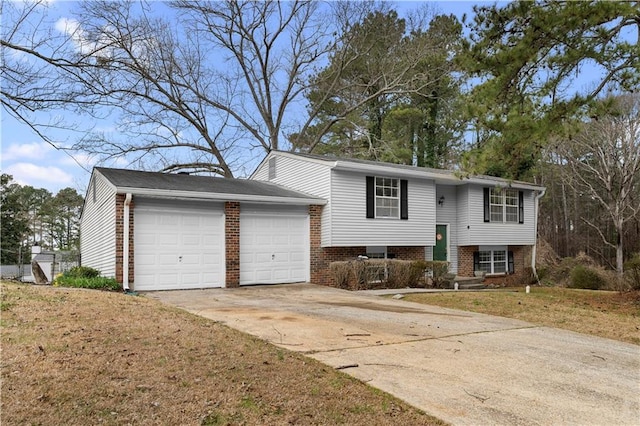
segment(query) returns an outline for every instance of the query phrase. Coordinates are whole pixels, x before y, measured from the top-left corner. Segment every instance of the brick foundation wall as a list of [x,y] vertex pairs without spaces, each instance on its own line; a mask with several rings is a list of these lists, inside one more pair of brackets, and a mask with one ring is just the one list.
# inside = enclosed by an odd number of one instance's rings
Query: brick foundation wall
[[225,266],[226,270],[225,281],[225,286],[231,288],[240,286],[240,202],[225,202]]
[[323,206],[321,205],[309,205],[309,212],[310,236],[309,240],[310,246],[310,281],[313,283],[321,283],[323,280],[323,271],[328,268],[322,254],[321,239],[321,217]]
[[[119,283],[123,283],[124,279],[123,267],[124,257],[124,210],[125,194],[116,194],[116,230],[116,241],[115,278]],[[129,263],[128,267],[129,285],[131,286],[134,281],[134,201],[132,200],[129,205]]]
[[[531,260],[532,246],[511,246],[507,246],[507,250],[513,252],[514,268],[514,274],[508,275],[491,276],[485,278],[485,283],[502,285],[506,284],[523,282],[527,280],[529,275]],[[458,246],[458,276],[467,277],[471,277],[474,275],[473,266],[473,253],[480,248],[477,246]]]
[[474,275],[473,265],[474,261],[473,256],[474,252],[478,251],[478,246],[458,246],[458,268],[457,275],[463,277],[473,277]]
[[[354,246],[352,247],[328,247],[320,249],[320,262],[317,263],[323,267],[315,272],[315,276],[312,272],[312,282],[315,284],[335,286],[330,272],[329,265],[333,262],[355,260],[357,256],[366,254],[366,246]],[[401,260],[424,260],[425,246],[410,247],[388,246],[387,253],[395,254],[395,258]]]

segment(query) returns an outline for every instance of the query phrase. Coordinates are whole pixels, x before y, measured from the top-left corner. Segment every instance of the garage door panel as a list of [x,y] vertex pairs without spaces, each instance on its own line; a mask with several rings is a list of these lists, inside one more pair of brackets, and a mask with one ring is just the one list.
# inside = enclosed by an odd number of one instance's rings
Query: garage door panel
[[194,234],[190,235],[188,234],[184,235],[183,233],[182,238],[182,244],[186,246],[200,246],[201,244],[201,239],[200,235]]
[[290,261],[293,262],[301,262],[301,263],[305,262],[305,260],[304,253],[300,252],[292,252],[290,255]]
[[164,207],[158,208],[145,207],[134,210],[134,220],[135,274],[134,289],[141,290],[174,289],[216,287],[221,287],[224,283],[224,222],[221,209],[214,206],[205,209],[202,205],[191,206],[193,208],[178,210]]
[[167,213],[162,214],[162,213],[158,215],[158,223],[159,225],[170,226],[177,226],[180,222],[181,217],[179,215]]
[[183,265],[191,266],[198,265],[201,263],[201,256],[198,254],[184,254],[179,262]]
[[274,212],[264,213],[258,211],[248,214],[241,214],[240,239],[240,285],[296,282],[308,280],[309,270],[309,249],[308,242],[309,230],[308,213],[293,214],[285,212],[278,213]]

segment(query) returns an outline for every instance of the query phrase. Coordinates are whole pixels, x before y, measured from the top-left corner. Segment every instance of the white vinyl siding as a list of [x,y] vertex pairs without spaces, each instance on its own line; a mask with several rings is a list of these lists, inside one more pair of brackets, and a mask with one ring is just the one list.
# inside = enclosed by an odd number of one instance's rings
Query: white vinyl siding
[[116,233],[115,229],[116,223],[116,197],[115,190],[99,172],[94,172],[88,188],[82,215],[80,227],[80,236],[81,264],[99,270],[104,277],[115,277],[115,260],[116,251],[115,247]]
[[432,180],[409,178],[408,183],[408,220],[384,220],[366,219],[366,175],[363,173],[334,170],[331,176],[331,188],[332,192],[331,207],[331,225],[329,238],[323,233],[322,246],[426,246],[435,244],[435,216],[432,209],[435,204],[435,184]]
[[515,245],[531,245],[535,244],[534,221],[534,192],[530,190],[523,190],[524,198],[524,223],[496,222],[484,222],[484,203],[483,186],[471,184],[458,189],[458,245],[490,245],[494,244]]
[[[330,199],[331,190],[330,181],[331,170],[329,165],[307,160],[300,158],[293,158],[286,156],[276,156],[275,177],[271,182],[327,200],[329,202],[322,209],[322,216],[321,235],[324,246],[328,245],[331,237],[331,211],[332,207]],[[268,180],[268,160],[261,165],[252,178],[256,180]]]

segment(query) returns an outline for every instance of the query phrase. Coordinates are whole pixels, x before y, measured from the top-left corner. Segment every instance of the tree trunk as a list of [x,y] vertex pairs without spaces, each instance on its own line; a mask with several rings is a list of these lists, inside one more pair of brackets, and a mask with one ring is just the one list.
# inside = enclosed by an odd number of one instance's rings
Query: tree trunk
[[623,251],[623,240],[622,236],[624,231],[623,226],[624,225],[622,221],[617,221],[616,224],[617,239],[616,252],[616,270],[619,277],[623,276],[624,269],[623,262],[624,264]]

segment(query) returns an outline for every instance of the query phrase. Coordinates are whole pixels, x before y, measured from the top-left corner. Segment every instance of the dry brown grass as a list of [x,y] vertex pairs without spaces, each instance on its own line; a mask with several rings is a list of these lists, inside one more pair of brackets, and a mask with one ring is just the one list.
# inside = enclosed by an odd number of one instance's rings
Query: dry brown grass
[[1,316],[2,333],[1,384],[1,425],[35,424],[50,425],[127,424],[215,425],[240,424],[353,424],[382,425],[411,424],[438,425],[443,423],[386,394],[306,357],[279,348],[216,323],[142,297],[88,290],[41,287],[2,283]]
[[640,299],[639,294],[605,291],[580,290],[552,287],[531,287],[531,293],[526,294],[524,289],[508,289],[497,291],[434,293],[407,295],[404,300],[518,319],[541,325],[560,328],[640,345]]

